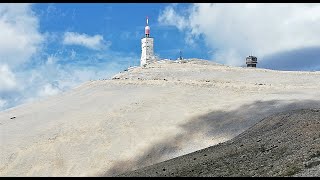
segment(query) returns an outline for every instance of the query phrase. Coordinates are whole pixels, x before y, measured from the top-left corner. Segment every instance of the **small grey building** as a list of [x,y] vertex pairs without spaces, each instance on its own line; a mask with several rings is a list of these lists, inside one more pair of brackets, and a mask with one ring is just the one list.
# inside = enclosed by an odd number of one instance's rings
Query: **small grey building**
[[257,57],[253,56],[248,56],[246,59],[247,68],[248,67],[256,67],[257,61]]

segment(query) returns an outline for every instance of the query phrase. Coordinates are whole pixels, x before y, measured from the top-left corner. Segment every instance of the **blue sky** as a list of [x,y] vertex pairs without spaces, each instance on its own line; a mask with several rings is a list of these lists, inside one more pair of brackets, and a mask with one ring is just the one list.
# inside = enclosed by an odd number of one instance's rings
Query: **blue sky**
[[[155,38],[155,53],[161,57],[175,59],[179,56],[179,49],[186,49],[185,56],[189,56],[207,58],[209,57],[205,50],[209,50],[204,45],[188,50],[184,40],[184,34],[174,27],[159,24],[158,17],[165,7],[169,5],[165,3],[152,3],[148,4],[140,3],[121,3],[117,4],[109,3],[65,3],[61,4],[35,4],[32,8],[35,13],[39,15],[40,23],[40,33],[50,32],[63,35],[66,31],[84,33],[90,35],[98,34],[103,36],[105,40],[112,43],[108,50],[123,53],[132,53],[139,58],[141,50],[140,43],[140,39],[144,36],[145,18],[149,16],[149,23],[151,27],[151,36]],[[69,49],[66,51],[76,50],[79,56],[84,56],[93,52],[83,47],[77,46],[62,47]],[[48,45],[48,53],[53,53],[63,46],[56,42]],[[180,9],[186,8],[191,4],[180,4]],[[136,59],[131,65],[139,65],[139,59]]]
[[144,36],[145,17],[149,16],[149,25],[151,29],[151,36],[154,37],[155,54],[161,58],[177,59],[181,48],[184,58],[194,58],[205,59],[233,66],[244,66],[246,56],[251,54],[258,57],[258,67],[282,70],[297,70],[312,71],[320,69],[320,4],[256,4],[252,3],[234,4],[210,4],[204,3],[198,4],[184,3],[180,4],[154,3],[123,3],[119,4],[107,3],[40,3],[36,4],[0,4],[0,111],[12,107],[66,91],[87,81],[108,78],[130,66],[139,65],[141,49],[140,39]]

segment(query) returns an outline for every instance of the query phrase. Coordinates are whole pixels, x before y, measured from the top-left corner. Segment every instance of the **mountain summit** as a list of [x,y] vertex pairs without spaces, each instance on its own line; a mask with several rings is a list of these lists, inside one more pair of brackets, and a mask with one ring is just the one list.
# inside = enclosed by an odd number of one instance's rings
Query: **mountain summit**
[[113,78],[106,80],[90,81],[66,92],[0,112],[0,152],[0,176],[113,176],[142,168],[203,149],[214,145],[228,141],[247,130],[261,120],[276,113],[299,109],[320,108],[320,80],[320,72],[277,71],[257,68],[235,67],[227,66],[204,60],[194,59],[186,59],[174,61],[165,60],[150,64],[144,67],[133,67],[117,74]]

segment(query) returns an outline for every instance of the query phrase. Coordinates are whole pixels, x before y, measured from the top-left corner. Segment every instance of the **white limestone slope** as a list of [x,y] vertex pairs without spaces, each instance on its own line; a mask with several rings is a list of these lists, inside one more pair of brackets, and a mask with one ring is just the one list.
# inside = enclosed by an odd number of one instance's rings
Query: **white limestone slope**
[[0,176],[96,176],[105,175],[109,176],[159,162],[204,148],[227,140],[239,134],[263,118],[275,112],[306,107],[320,107],[320,72],[290,72],[225,66],[201,60],[190,60],[183,63],[177,63],[170,61],[164,61],[149,65],[145,68],[138,67],[116,75],[113,80],[93,81],[84,83],[80,86],[65,93],[57,95],[32,103],[19,106],[0,113]]

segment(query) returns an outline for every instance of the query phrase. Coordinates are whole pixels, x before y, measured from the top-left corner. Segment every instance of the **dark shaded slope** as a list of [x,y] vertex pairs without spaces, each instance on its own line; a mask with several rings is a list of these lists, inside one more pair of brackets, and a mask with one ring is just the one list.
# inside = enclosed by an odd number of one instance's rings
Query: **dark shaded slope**
[[311,168],[319,164],[320,150],[320,110],[316,109],[305,109],[281,113],[268,117],[264,119],[243,133],[229,141],[179,157],[134,171],[122,174],[119,176],[290,176],[302,171],[304,169]]

